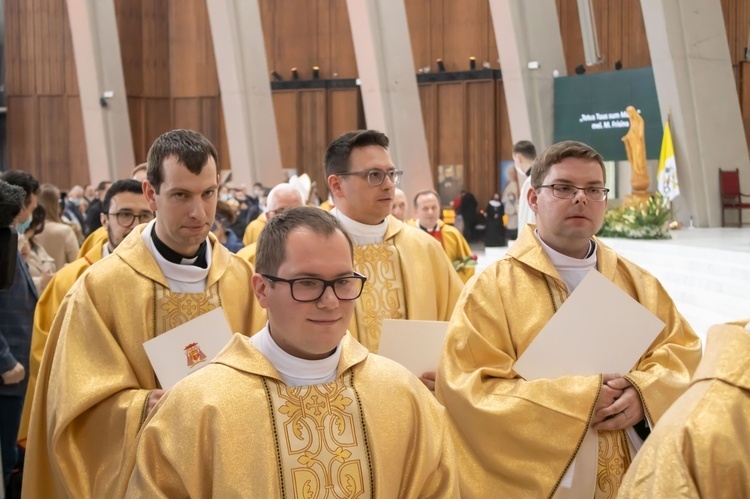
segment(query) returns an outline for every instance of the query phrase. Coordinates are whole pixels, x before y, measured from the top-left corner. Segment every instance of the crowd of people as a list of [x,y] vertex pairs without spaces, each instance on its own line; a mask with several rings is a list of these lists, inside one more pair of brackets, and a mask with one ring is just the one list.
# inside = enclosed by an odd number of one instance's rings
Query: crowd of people
[[[459,199],[464,232],[443,221],[440,195],[432,190],[419,191],[410,201],[397,187],[403,172],[391,161],[388,136],[374,130],[349,131],[330,143],[323,159],[330,197],[323,203],[306,183],[292,180],[270,188],[221,183],[216,147],[196,131],[175,130],[158,137],[130,178],[70,189],[66,195],[22,171],[4,172],[0,179],[23,190],[25,202],[13,221],[20,236],[15,280],[9,290],[0,292],[0,439],[4,478],[9,496],[38,497],[616,497],[647,497],[680,489],[687,496],[750,496],[750,461],[727,446],[714,466],[730,470],[731,486],[719,480],[715,467],[697,466],[685,445],[705,450],[744,431],[724,413],[721,427],[692,413],[705,397],[720,397],[725,411],[747,414],[747,372],[726,368],[728,359],[746,367],[750,344],[746,320],[729,326],[702,361],[702,343],[655,278],[593,237],[603,222],[608,192],[602,156],[587,145],[569,141],[554,144],[538,155],[530,142],[514,147],[515,187],[493,195],[484,212],[487,245],[513,244],[504,258],[477,275],[469,242],[477,238],[477,200],[468,192]],[[592,268],[603,275],[666,324],[630,372],[526,381],[513,370],[516,361]],[[142,344],[219,308],[234,335],[221,354],[165,392]],[[378,354],[383,320],[450,321],[442,356],[431,369],[414,374]]]

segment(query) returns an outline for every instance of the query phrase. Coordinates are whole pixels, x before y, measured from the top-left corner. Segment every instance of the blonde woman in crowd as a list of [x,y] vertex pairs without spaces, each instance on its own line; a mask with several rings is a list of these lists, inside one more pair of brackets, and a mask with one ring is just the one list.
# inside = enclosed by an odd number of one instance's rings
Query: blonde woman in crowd
[[79,246],[75,232],[69,225],[64,223],[61,217],[60,192],[58,188],[51,184],[43,184],[38,197],[38,202],[46,211],[45,227],[44,232],[36,236],[36,242],[45,248],[54,260],[56,268],[60,269],[65,265],[74,261],[77,257]]

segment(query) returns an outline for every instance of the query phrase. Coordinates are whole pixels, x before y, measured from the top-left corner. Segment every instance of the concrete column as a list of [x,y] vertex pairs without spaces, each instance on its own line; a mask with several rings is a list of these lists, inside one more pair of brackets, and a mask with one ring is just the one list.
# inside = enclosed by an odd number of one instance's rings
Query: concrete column
[[[500,60],[503,83],[508,109],[512,139],[514,143],[520,140],[531,140],[539,152],[553,143],[553,106],[554,102],[553,71],[557,70],[559,77],[567,74],[555,0],[489,0],[494,29]],[[538,69],[530,68],[528,63],[538,63]]]
[[67,0],[67,4],[80,98],[90,177],[90,181],[94,184],[102,180],[113,180],[129,178],[135,162],[118,34],[114,4],[114,0]]
[[275,117],[268,73],[261,18],[257,0],[207,0],[207,4],[214,48],[231,164],[233,182],[248,184],[259,181],[266,185],[274,185],[283,181],[282,164]]
[[692,215],[695,226],[721,226],[721,210],[718,180],[718,169],[739,169],[744,193],[750,190],[750,162],[730,55],[720,0],[641,0],[642,8],[662,118],[664,122],[671,111],[671,123],[681,195],[673,201],[677,219],[687,225]]
[[408,199],[419,190],[435,188],[430,167],[429,158],[408,28],[404,0],[347,0],[347,4],[357,63],[367,127],[385,132],[391,141],[390,152],[396,167],[405,171],[401,188],[406,191]]

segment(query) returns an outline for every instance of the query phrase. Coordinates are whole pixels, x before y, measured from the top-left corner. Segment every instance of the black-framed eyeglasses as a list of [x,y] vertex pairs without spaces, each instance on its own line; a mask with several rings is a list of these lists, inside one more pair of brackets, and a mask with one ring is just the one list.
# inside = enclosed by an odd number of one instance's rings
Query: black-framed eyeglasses
[[136,217],[140,223],[145,223],[149,222],[154,218],[154,214],[150,212],[140,214],[136,215],[131,212],[119,212],[117,213],[107,213],[107,217],[115,216],[119,225],[123,227],[131,227]]
[[587,198],[592,201],[604,201],[607,197],[608,193],[611,189],[600,187],[579,187],[568,184],[552,184],[539,186],[539,188],[547,188],[551,189],[554,196],[561,199],[571,199],[575,198],[577,191],[582,190]]
[[326,288],[330,286],[338,299],[347,301],[356,299],[361,295],[364,284],[367,278],[354,271],[354,275],[341,277],[331,280],[325,280],[317,278],[307,277],[292,279],[286,279],[265,274],[260,274],[272,282],[283,282],[289,284],[292,297],[295,301],[302,302],[311,302],[319,300],[325,292]]
[[392,183],[397,184],[403,174],[403,171],[394,169],[388,170],[373,169],[359,172],[347,172],[339,173],[336,175],[345,176],[353,175],[362,177],[366,179],[369,185],[374,187],[379,186],[384,182],[386,177],[390,179]]

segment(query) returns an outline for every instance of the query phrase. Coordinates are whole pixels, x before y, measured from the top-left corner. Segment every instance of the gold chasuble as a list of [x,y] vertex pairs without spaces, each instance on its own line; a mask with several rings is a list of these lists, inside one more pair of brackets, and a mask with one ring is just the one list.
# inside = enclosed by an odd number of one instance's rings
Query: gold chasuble
[[141,498],[225,498],[229,497],[331,499],[342,498],[458,498],[458,488],[452,444],[443,409],[418,379],[395,363],[370,353],[347,334],[344,338],[335,382],[294,388],[286,386],[273,365],[240,334],[208,366],[178,383],[161,401],[144,426],[127,469],[134,469],[128,483],[125,472],[116,497]]
[[750,498],[750,330],[745,329],[750,319],[734,323],[714,326],[709,331],[704,356],[688,390],[669,408],[638,454],[626,476],[619,497],[624,498]]
[[265,213],[261,213],[257,218],[249,223],[244,232],[242,241],[244,246],[248,246],[253,243],[257,242],[260,234],[267,223],[267,219]]
[[82,257],[67,265],[55,273],[39,299],[35,311],[31,342],[29,378],[18,438],[19,445],[25,446],[37,378],[48,336],[53,320],[64,298],[78,278],[92,265],[102,259],[103,246],[108,242],[105,228],[105,238],[99,241]]
[[354,269],[367,277],[363,292],[356,303],[355,310],[348,331],[374,354],[378,349],[383,318],[395,319],[449,321],[463,284],[437,241],[423,231],[406,225],[389,215],[387,230],[382,243],[354,246]]
[[78,253],[77,258],[82,258],[89,254],[90,251],[95,247],[101,247],[108,239],[108,235],[106,227],[102,226],[93,232],[85,239],[80,248]]
[[[440,231],[442,239],[442,245],[451,263],[459,259],[464,260],[471,257],[473,254],[468,243],[460,231],[453,226],[445,223],[441,220],[438,220],[438,228]],[[475,270],[474,266],[463,266],[457,273],[465,284],[475,274]],[[406,223],[420,230],[418,219],[409,219]]]
[[[567,296],[567,288],[534,235],[535,225],[528,225],[503,259],[491,265],[464,288],[451,321],[437,377],[436,394],[447,410],[455,442],[462,498],[508,497],[553,497],[574,460],[573,484],[583,477],[590,486],[579,498],[616,496],[618,483],[629,459],[627,444],[621,432],[607,432],[592,446],[584,444],[602,384],[602,376],[576,376],[526,381],[515,373],[513,366]],[[667,324],[627,377],[640,395],[646,417],[652,425],[658,422],[666,410],[686,389],[701,357],[701,342],[677,311],[671,299],[654,277],[617,254],[597,240],[598,271]],[[598,460],[613,467],[597,474]],[[604,323],[601,334],[608,333]]]
[[236,255],[241,258],[246,260],[254,266],[255,264],[255,260],[257,248],[257,241],[249,245],[244,247],[237,252]]
[[232,330],[249,335],[263,328],[265,316],[249,289],[253,269],[248,263],[231,254],[210,234],[212,256],[204,293],[174,293],[141,236],[146,224],[133,230],[111,255],[94,265],[79,278],[65,299],[51,327],[39,374],[30,423],[23,491],[25,498],[71,497],[76,498],[112,498],[125,459],[132,450],[136,435],[147,414],[147,402],[150,391],[160,388],[143,347],[144,342],[217,307],[222,306]]

